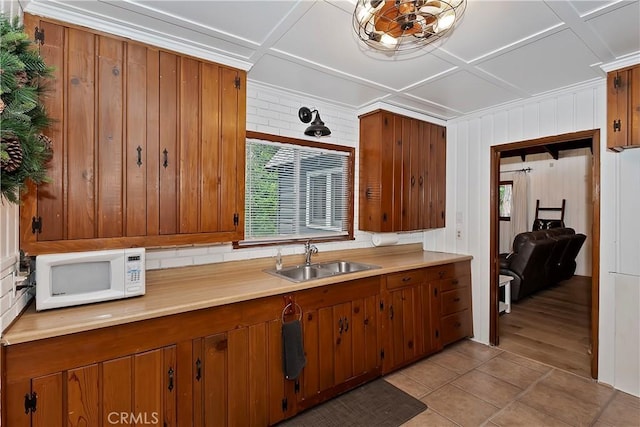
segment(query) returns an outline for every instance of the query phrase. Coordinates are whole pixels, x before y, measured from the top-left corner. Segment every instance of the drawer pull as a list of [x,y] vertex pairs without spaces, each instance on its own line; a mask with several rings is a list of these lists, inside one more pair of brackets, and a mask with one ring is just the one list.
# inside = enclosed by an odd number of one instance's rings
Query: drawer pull
[[412,280],[411,277],[403,277],[402,280],[402,282],[406,282],[405,283],[410,281]]
[[459,280],[458,279],[454,279],[453,281],[452,279],[452,283],[453,285],[457,285],[459,284]]
[[457,297],[452,301],[457,302],[461,301],[460,300],[460,299],[461,298]]
[[394,313],[393,306],[390,306],[390,318],[392,321],[394,317]]
[[463,325],[459,322],[457,322],[453,325],[457,328],[459,328]]

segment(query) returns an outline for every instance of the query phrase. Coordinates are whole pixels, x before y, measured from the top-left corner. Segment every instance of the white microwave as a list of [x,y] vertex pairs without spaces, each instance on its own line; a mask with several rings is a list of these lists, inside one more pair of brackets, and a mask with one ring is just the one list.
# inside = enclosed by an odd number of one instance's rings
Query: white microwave
[[145,294],[145,248],[131,248],[125,249],[41,255],[36,257],[36,310],[42,310],[131,297]]

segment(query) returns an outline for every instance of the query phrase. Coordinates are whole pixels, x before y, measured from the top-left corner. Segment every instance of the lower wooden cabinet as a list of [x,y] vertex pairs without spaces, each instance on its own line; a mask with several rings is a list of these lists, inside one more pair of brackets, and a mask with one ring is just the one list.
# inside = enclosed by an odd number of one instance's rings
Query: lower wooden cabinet
[[295,295],[295,301],[302,311],[303,339],[307,363],[296,385],[298,410],[305,409],[366,381],[380,375],[380,345],[378,339],[378,330],[379,316],[378,299],[380,278],[376,277],[347,282],[338,286],[333,285],[302,292]]
[[[467,261],[361,279],[270,297],[89,331],[2,347],[2,425],[14,427],[32,426],[125,425],[187,426],[258,426],[273,425],[327,399],[440,350],[445,345],[471,335],[471,286],[470,265]],[[286,380],[283,373],[282,312],[290,300],[301,316],[306,366],[296,380]]]
[[41,426],[45,427],[68,426],[132,425],[141,424],[168,426],[177,426],[177,381],[176,346],[169,346],[164,348],[157,349],[36,377],[11,386],[6,397],[7,413],[6,425],[17,426]]

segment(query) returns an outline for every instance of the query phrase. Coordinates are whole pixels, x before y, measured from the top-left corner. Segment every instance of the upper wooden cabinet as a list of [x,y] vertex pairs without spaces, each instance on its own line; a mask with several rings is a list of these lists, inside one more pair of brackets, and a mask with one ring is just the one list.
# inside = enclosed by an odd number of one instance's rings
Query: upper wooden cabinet
[[446,131],[444,127],[380,110],[360,116],[360,147],[359,228],[367,231],[384,232],[417,230],[444,227],[445,223],[446,159]]
[[53,121],[47,133],[53,141],[54,154],[49,169],[50,183],[31,188],[21,201],[21,248],[32,255],[38,253],[136,246],[174,245],[239,240],[243,238],[244,182],[244,144],[246,108],[246,72],[115,37],[25,14],[25,28],[32,34],[36,27],[44,32],[45,42],[40,47],[41,56],[56,70],[44,103]]
[[640,147],[640,64],[607,73],[607,148],[616,151],[621,151],[626,148]]

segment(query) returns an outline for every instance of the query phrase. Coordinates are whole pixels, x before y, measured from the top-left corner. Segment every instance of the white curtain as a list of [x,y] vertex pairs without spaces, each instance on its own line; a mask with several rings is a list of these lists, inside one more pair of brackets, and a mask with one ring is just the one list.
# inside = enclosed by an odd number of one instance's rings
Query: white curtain
[[512,242],[516,235],[522,232],[529,231],[528,216],[528,174],[525,172],[516,172],[513,178],[511,216],[510,220],[511,230],[511,237],[510,241]]

